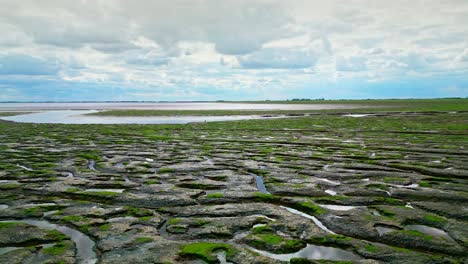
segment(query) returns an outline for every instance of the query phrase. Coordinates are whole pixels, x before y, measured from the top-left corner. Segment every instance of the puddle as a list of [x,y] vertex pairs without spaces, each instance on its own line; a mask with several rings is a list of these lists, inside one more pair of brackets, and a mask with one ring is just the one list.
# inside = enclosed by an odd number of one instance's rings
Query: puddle
[[224,251],[219,251],[215,253],[217,257],[220,264],[232,264],[232,262],[227,262],[226,257],[226,252]]
[[6,254],[7,253],[11,251],[13,251],[17,249],[21,249],[21,247],[3,247],[5,248],[0,248],[0,255]]
[[372,115],[370,114],[346,114],[342,116],[346,117],[364,117]]
[[76,255],[77,259],[77,263],[84,264],[93,264],[97,263],[97,256],[94,250],[95,243],[89,237],[78,231],[65,226],[61,226],[54,224],[41,220],[12,220],[8,221],[0,221],[3,222],[19,222],[29,224],[40,228],[51,229],[56,230],[64,234],[72,240],[75,244],[77,249],[77,253]]
[[260,192],[264,193],[269,194],[269,193],[266,188],[264,184],[263,179],[262,177],[254,174],[251,175],[254,175],[256,183],[257,188],[261,191]]
[[126,183],[135,183],[132,181],[128,178],[128,175],[123,175],[123,178]]
[[124,189],[86,189],[85,192],[109,192],[122,193],[126,190]]
[[138,218],[131,216],[126,216],[124,217],[117,217],[108,219],[107,222],[112,223],[118,222],[131,221],[137,221],[138,219]]
[[357,206],[352,206],[334,205],[330,205],[318,204],[320,207],[332,210],[339,211],[348,211],[353,209],[360,208]]
[[37,204],[32,203],[30,204],[25,204],[17,207],[23,208],[36,207],[56,206],[58,204],[54,203],[35,203]]
[[442,237],[449,240],[452,240],[452,238],[444,231],[440,229],[435,228],[423,225],[408,225],[404,228],[408,230],[413,230],[418,231],[425,234],[437,237]]
[[161,226],[158,230],[160,235],[164,238],[167,238],[169,236],[167,230],[167,225],[168,221],[166,220],[164,220]]
[[[342,184],[339,182],[333,181],[326,179],[319,179],[319,180],[330,184],[335,186],[340,185]],[[325,165],[328,166],[330,165]]]
[[321,229],[326,232],[333,234],[337,234],[332,231],[328,229],[325,225],[323,225],[321,221],[320,221],[315,217],[302,212],[288,207],[282,206],[280,206],[280,207],[285,209],[294,214],[296,214],[311,220]]
[[88,166],[89,169],[93,171],[97,171],[95,168],[95,161],[94,160],[90,160]]
[[52,210],[54,211],[49,211],[44,213],[43,216],[44,217],[46,217],[55,213],[59,211],[60,210]]
[[321,259],[328,260],[345,261],[354,260],[358,260],[363,259],[355,254],[351,252],[342,249],[331,247],[320,246],[312,245],[308,244],[306,247],[295,253],[287,254],[275,254],[268,252],[255,249],[249,247],[249,249],[264,256],[277,260],[284,261],[289,261],[294,258],[304,258],[313,260],[317,260]]

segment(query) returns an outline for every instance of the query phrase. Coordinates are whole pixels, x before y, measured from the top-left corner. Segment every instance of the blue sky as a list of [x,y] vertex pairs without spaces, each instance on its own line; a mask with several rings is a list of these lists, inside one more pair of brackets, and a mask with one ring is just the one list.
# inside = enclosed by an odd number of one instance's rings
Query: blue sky
[[104,0],[96,1],[46,0],[42,1],[28,0],[18,1],[0,0],[0,101],[151,100],[251,100],[305,98],[325,98],[330,99],[468,97],[468,0],[431,1],[335,0],[328,1],[302,0],[198,0],[144,1]]

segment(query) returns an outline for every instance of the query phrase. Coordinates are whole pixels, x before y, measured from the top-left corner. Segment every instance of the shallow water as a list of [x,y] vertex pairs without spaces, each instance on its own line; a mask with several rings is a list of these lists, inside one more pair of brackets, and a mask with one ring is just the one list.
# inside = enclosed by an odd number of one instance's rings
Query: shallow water
[[253,174],[255,178],[257,188],[261,191],[260,192],[264,193],[269,194],[269,193],[266,188],[263,181],[263,178],[260,176]]
[[311,220],[321,229],[331,234],[337,234],[332,231],[328,229],[325,225],[315,217],[302,212],[289,207],[281,206],[279,206],[294,214],[296,214]]
[[41,220],[11,220],[9,221],[1,221],[4,222],[19,222],[29,224],[40,228],[51,229],[56,230],[64,234],[68,237],[75,243],[77,250],[76,256],[79,264],[93,264],[97,262],[97,256],[94,250],[95,243],[89,237],[78,231],[65,226],[61,226],[54,224]]
[[101,189],[94,188],[90,189],[86,189],[85,192],[109,192],[122,193],[126,190],[124,189]]
[[2,247],[4,248],[0,248],[0,255],[5,254],[11,251],[16,250],[22,248],[20,247]]
[[265,104],[243,103],[200,102],[169,102],[165,103],[135,102],[92,102],[72,103],[69,102],[65,103],[0,103],[0,111],[9,111],[13,110],[20,111],[43,110],[80,110],[97,109],[101,110],[110,109],[139,109],[162,110],[311,110],[334,109],[347,109],[362,108],[365,106],[359,105],[329,104]]
[[362,258],[357,255],[351,252],[342,249],[331,247],[317,246],[308,244],[306,247],[295,253],[287,254],[275,254],[268,252],[259,250],[252,248],[248,248],[253,251],[270,258],[283,261],[289,261],[293,258],[303,258],[316,260],[319,259],[343,261],[346,260],[359,260]]
[[277,117],[263,117],[259,115],[243,115],[221,116],[152,116],[142,117],[130,116],[126,117],[98,116],[85,115],[98,112],[94,110],[60,110],[58,111],[50,111],[11,116],[5,117],[1,117],[2,120],[24,123],[36,123],[59,124],[183,124],[197,122],[231,121],[240,120],[279,118]]
[[379,236],[380,236],[387,233],[399,230],[400,229],[389,227],[390,226],[385,226],[379,225],[381,226],[375,226],[375,228],[379,234]]
[[363,117],[370,116],[370,114],[346,114],[342,116],[349,117]]
[[348,211],[359,207],[356,206],[350,206],[336,205],[332,205],[318,204],[320,207],[332,210],[339,211]]

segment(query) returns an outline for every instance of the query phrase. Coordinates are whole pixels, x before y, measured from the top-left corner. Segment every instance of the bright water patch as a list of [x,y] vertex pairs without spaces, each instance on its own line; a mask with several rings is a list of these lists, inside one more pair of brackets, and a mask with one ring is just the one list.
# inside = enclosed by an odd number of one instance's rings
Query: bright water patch
[[264,193],[269,194],[269,193],[266,188],[264,184],[263,179],[262,177],[254,174],[255,179],[257,188],[261,191],[260,192]]
[[327,209],[338,211],[348,211],[359,207],[356,206],[349,206],[337,205],[333,205],[317,204],[321,207]]
[[122,193],[126,190],[124,189],[86,189],[85,192],[109,192]]
[[293,258],[304,258],[314,260],[322,259],[329,260],[335,260],[339,261],[350,260],[359,260],[362,258],[357,255],[351,252],[341,249],[332,247],[318,246],[309,244],[306,247],[295,253],[287,254],[274,254],[269,252],[258,250],[253,248],[249,248],[249,249],[262,255],[274,259],[284,261],[289,261]]
[[145,116],[141,117],[131,116],[126,117],[98,116],[86,115],[98,112],[94,110],[61,110],[59,111],[50,111],[11,116],[7,117],[1,117],[2,120],[24,123],[38,123],[61,124],[183,124],[197,122],[229,121],[255,119],[265,119],[268,117],[263,117],[259,115],[248,115],[204,116]]
[[294,214],[296,214],[311,220],[321,229],[328,233],[335,234],[334,232],[330,230],[320,221],[315,217],[304,213],[300,211],[287,207],[283,206],[279,206],[285,209]]

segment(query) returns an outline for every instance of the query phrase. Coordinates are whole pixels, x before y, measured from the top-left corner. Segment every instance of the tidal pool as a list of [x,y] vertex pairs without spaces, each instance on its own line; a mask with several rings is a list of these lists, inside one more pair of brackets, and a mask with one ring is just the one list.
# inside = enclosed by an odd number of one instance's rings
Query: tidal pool
[[277,118],[279,117],[265,117],[258,115],[248,115],[214,116],[156,116],[134,117],[130,116],[124,117],[91,116],[86,114],[96,113],[96,110],[62,110],[58,111],[50,111],[3,117],[0,118],[2,120],[23,123],[36,123],[59,124],[182,124],[198,122],[230,121],[241,120]]
[[283,261],[289,261],[293,258],[303,258],[315,260],[319,259],[343,261],[358,260],[362,259],[357,255],[351,252],[341,249],[332,247],[318,246],[308,244],[306,247],[295,253],[287,254],[276,254],[251,248],[250,249],[255,252],[270,258]]

